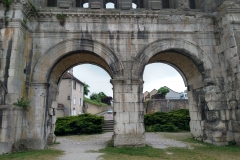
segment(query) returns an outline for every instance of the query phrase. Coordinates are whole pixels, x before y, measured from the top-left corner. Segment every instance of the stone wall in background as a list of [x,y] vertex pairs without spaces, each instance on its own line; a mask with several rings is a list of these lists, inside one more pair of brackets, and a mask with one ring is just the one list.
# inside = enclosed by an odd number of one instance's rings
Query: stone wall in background
[[108,110],[109,109],[113,109],[113,107],[111,106],[99,106],[92,104],[84,102],[83,111],[83,113],[87,113],[94,114],[100,113]]
[[168,112],[172,110],[186,109],[190,109],[189,108],[188,100],[186,99],[169,99],[171,100],[163,99],[160,100],[158,99],[154,100],[150,100],[148,103],[148,106],[146,102],[144,103],[145,113],[158,112]]

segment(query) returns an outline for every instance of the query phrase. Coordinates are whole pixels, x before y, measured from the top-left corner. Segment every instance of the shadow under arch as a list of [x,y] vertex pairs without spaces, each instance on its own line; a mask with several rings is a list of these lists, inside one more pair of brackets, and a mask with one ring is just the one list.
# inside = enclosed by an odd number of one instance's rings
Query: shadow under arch
[[[99,65],[103,68],[109,73],[112,78],[122,76],[123,74],[123,66],[115,54],[113,50],[108,47],[100,42],[86,39],[69,39],[71,40],[66,40],[59,43],[55,45],[48,49],[45,53],[39,60],[35,66],[33,71],[32,78],[32,82],[40,82],[44,83],[49,82],[50,78],[56,84],[63,73],[68,68],[77,64],[82,63],[91,63]],[[65,65],[62,64],[65,63]]]

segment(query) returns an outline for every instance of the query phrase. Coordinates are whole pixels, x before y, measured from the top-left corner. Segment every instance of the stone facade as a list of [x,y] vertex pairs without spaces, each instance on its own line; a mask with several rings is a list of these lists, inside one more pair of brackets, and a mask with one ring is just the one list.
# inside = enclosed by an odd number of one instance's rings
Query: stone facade
[[[240,144],[240,106],[240,70],[239,65],[240,27],[240,0],[195,0],[195,6],[189,0],[170,0],[168,4],[161,5],[161,1],[155,1],[149,0],[137,1],[120,0],[116,2],[116,9],[111,10],[103,9],[106,4],[98,0],[89,1],[91,7],[87,9],[81,9],[83,1],[59,0],[55,7],[47,7],[48,0],[30,0],[39,11],[38,16],[34,17],[27,16],[31,6],[27,4],[25,0],[15,0],[7,14],[8,26],[3,25],[0,19],[0,80],[7,90],[0,94],[5,98],[1,105],[3,112],[8,112],[8,117],[14,116],[14,111],[3,106],[10,106],[21,96],[27,97],[31,102],[31,110],[26,112],[19,110],[25,119],[19,123],[10,123],[10,119],[0,115],[0,122],[7,126],[0,129],[0,145],[9,145],[1,148],[0,153],[11,151],[11,147],[24,146],[34,149],[40,149],[53,141],[56,117],[55,113],[57,106],[56,97],[58,90],[57,84],[62,74],[70,68],[78,64],[87,63],[95,64],[105,69],[112,78],[114,98],[114,146],[145,146],[144,125],[143,121],[144,109],[142,101],[143,79],[144,68],[148,63],[161,62],[173,65],[184,75],[188,87],[189,107],[191,119],[191,132],[194,137],[218,145],[224,145],[233,140]],[[67,14],[65,25],[60,25],[56,14]],[[13,132],[10,128],[13,127],[22,128],[21,133]],[[137,4],[138,8],[134,10],[129,7],[132,2]],[[0,15],[3,16],[5,9],[1,2]],[[77,2],[80,7],[75,8]]]

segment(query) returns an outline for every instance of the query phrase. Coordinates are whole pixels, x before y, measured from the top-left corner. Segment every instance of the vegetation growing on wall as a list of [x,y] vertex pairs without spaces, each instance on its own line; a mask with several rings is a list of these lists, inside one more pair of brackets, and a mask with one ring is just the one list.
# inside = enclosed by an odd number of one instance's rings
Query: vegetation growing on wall
[[58,135],[69,135],[86,134],[93,134],[102,133],[103,131],[102,129],[104,121],[104,117],[100,116],[93,115],[89,114],[81,114],[83,115],[65,117],[61,117],[57,118],[56,125],[55,134]]
[[11,0],[3,0],[3,5],[5,8],[4,16],[5,26],[7,28],[9,22],[8,21],[9,16],[8,18],[7,16],[7,12],[8,12],[13,1]]
[[67,15],[65,14],[57,14],[56,17],[58,20],[61,26],[64,26],[66,19]]
[[148,114],[144,116],[144,120],[145,126],[146,131],[153,132],[170,132],[185,131],[189,131],[190,129],[189,123],[190,121],[189,110],[185,109],[181,109],[179,110],[171,111],[166,113],[164,112],[156,112],[152,114]]
[[21,98],[16,101],[18,102],[13,103],[13,105],[24,108],[24,109],[28,111],[29,110],[31,106],[30,105],[30,101],[27,99],[23,97],[21,97]]
[[34,5],[29,1],[28,0],[27,4],[29,8],[27,12],[27,16],[26,14],[27,18],[35,17],[38,17],[38,11]]

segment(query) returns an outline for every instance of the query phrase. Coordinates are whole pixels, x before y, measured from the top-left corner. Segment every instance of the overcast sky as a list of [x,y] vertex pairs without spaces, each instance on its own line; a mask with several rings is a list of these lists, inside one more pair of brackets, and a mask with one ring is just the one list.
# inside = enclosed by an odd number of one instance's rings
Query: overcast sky
[[[186,88],[184,84],[183,80],[181,76],[175,69],[168,65],[160,63],[153,63],[155,64],[150,64],[145,67],[143,78],[144,82],[143,94],[146,91],[150,91],[154,89],[158,89],[163,86],[166,86],[177,92],[183,92]],[[94,92],[96,93],[103,92],[108,96],[113,96],[112,85],[110,82],[111,77],[109,75],[106,71],[99,67],[94,65],[88,64],[83,64],[75,67],[74,66],[73,73],[75,77],[76,77],[81,81],[87,83],[90,87],[90,94]]]

